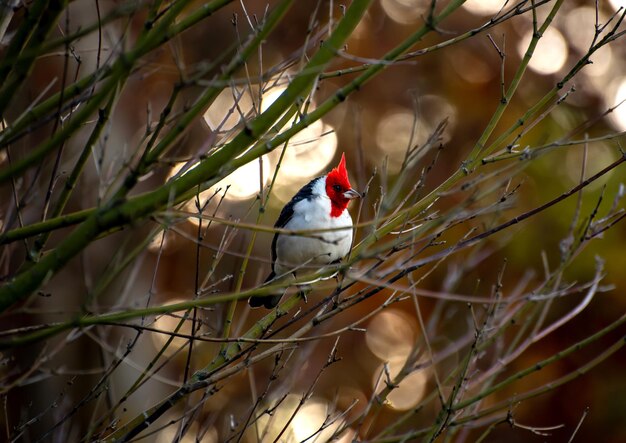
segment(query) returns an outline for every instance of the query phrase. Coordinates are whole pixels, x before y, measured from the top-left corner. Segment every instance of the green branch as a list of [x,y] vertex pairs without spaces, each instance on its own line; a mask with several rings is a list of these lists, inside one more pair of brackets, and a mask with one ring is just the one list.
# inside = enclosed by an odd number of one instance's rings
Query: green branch
[[[452,407],[452,412],[457,412],[512,384],[517,381],[522,379],[533,373],[538,371],[562,359],[567,356],[572,354],[595,342],[613,330],[626,323],[626,314],[619,319],[601,330],[561,351],[556,353],[550,357],[539,362],[527,368],[512,375],[504,380],[468,399],[459,402]],[[623,344],[624,339],[620,340]]]
[[[166,206],[182,194],[209,180],[224,177],[224,166],[237,155],[242,153],[249,145],[263,135],[271,126],[312,84],[315,78],[331,60],[336,52],[340,48],[356,26],[371,0],[361,0],[354,2],[333,33],[311,58],[302,75],[296,76],[286,89],[266,111],[253,120],[232,141],[203,161],[195,168],[155,190],[133,200],[128,201],[112,200],[97,210],[79,226],[55,249],[46,254],[39,262],[0,288],[0,312],[26,297],[53,275],[101,233],[138,220]],[[270,18],[266,21],[271,25],[277,24]],[[264,32],[269,32],[270,26],[267,26]]]
[[[117,89],[118,85],[123,85],[126,79],[131,73],[135,63],[148,51],[163,42],[163,34],[190,0],[180,0],[172,5],[166,14],[161,18],[156,26],[142,36],[134,49],[128,53],[122,54],[117,58],[110,71],[110,76],[99,92],[90,97],[68,123],[48,140],[32,151],[26,157],[6,168],[0,172],[0,183],[6,181],[15,176],[42,159],[69,137],[90,118],[107,96]],[[1,135],[11,138],[11,134],[16,131],[20,124],[19,118],[7,133]],[[59,98],[52,102],[50,102],[56,95],[44,103],[54,106],[59,106]],[[70,86],[70,92],[65,91],[63,97],[69,96],[73,90]],[[81,82],[87,86],[92,83],[86,79]],[[2,103],[0,94],[0,111]],[[98,71],[89,77],[96,76]]]
[[[105,442],[115,443],[127,441],[137,435],[189,394],[197,390],[207,387],[212,381],[208,379],[215,371],[221,368],[237,356],[242,354],[257,345],[249,343],[245,350],[240,342],[234,342],[229,345],[208,365],[202,369],[195,372],[187,382],[164,400],[140,414],[110,435],[106,437]],[[280,315],[293,309],[300,303],[301,299],[298,295],[294,295],[255,323],[241,338],[246,339],[258,339],[267,331]],[[259,359],[263,356],[256,356],[255,359]],[[271,350],[265,353],[270,354]],[[247,362],[242,365],[250,364]]]
[[[27,77],[37,57],[33,54],[20,60],[13,65],[11,70],[6,77],[2,76],[3,77],[0,88],[0,116],[3,116],[13,97],[20,89],[21,85]],[[67,4],[67,0],[59,1],[48,1],[27,43],[26,49],[35,48],[39,48],[47,37],[50,31],[55,25],[59,16]],[[22,24],[22,27],[31,25],[28,20]],[[36,5],[44,3],[40,1]]]
[[[23,114],[11,123],[10,127],[0,134],[0,147],[3,147],[19,138],[28,129],[50,113],[57,110],[61,96],[66,103],[76,104],[82,101],[75,98],[84,93],[99,82],[115,74],[117,64],[132,65],[144,56],[187,29],[181,25],[191,26],[204,19],[234,0],[216,0],[204,5],[178,23],[172,23],[176,17],[189,2],[189,0],[181,0],[173,4],[165,15],[153,26],[140,36],[135,46],[131,51],[121,54],[113,64],[103,66],[96,71],[68,86],[64,89],[63,94],[57,93]],[[93,29],[99,29],[95,25]],[[135,10],[130,9],[128,13]],[[33,52],[28,50],[28,54]]]
[[[38,0],[33,2],[30,6],[25,9],[24,20],[17,29],[11,39],[8,47],[0,64],[0,83],[4,83],[8,75],[11,71],[19,54],[21,54],[29,40],[35,31],[39,21],[48,6],[49,0]],[[5,8],[4,4],[1,8]]]

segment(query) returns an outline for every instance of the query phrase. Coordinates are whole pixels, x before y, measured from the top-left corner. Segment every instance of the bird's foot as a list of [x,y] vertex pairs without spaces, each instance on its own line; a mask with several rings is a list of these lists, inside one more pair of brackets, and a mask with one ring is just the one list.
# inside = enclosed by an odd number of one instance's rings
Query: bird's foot
[[306,304],[308,302],[307,297],[307,296],[312,290],[312,286],[310,285],[301,285],[303,286],[299,286],[299,290],[298,294],[303,300]]

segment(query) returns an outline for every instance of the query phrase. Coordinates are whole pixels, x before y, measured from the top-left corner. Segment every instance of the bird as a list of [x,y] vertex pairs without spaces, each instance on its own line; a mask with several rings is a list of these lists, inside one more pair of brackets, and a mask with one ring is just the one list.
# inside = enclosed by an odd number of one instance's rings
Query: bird
[[[351,187],[347,173],[345,156],[343,152],[339,164],[325,175],[314,179],[300,189],[281,211],[274,227],[294,232],[289,234],[282,232],[275,232],[271,246],[271,259],[272,269],[264,284],[282,279],[303,269],[309,271],[322,268],[327,265],[339,262],[351,250],[353,234],[353,221],[347,209],[348,203],[353,199],[362,197],[359,193]],[[283,293],[249,297],[249,304],[252,308],[263,306],[269,310],[277,306]],[[295,232],[300,231],[329,229],[330,230],[309,234]]]

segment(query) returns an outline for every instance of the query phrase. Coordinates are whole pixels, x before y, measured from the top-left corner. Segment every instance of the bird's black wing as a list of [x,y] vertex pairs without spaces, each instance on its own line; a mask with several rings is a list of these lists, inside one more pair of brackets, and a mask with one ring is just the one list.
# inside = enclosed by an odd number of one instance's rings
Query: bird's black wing
[[[319,177],[314,179],[300,189],[287,205],[284,206],[274,226],[276,228],[284,228],[292,217],[293,217],[295,204],[305,199],[310,200],[314,198],[312,190],[316,182],[324,177]],[[272,274],[274,274],[274,270],[273,268],[277,258],[276,247],[278,233],[275,233],[271,245],[272,267]],[[276,275],[271,275],[270,279]]]
[[[313,200],[313,188],[317,180],[324,178],[322,176],[314,179],[300,189],[288,204],[284,206],[274,226],[276,228],[284,228],[293,216],[295,204],[305,199]],[[272,309],[280,303],[283,293],[268,296],[252,296],[248,301],[251,307],[258,307],[263,306],[268,309]],[[277,243],[278,233],[275,233],[271,245],[272,267],[272,271],[266,279],[265,283],[273,280],[276,276],[274,269],[274,265],[277,259],[276,247]]]

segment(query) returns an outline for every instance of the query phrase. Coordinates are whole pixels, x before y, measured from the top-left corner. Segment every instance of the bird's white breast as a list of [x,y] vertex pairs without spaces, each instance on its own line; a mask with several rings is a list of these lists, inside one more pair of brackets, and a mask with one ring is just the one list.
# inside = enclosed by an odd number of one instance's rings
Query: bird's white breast
[[325,192],[325,182],[322,178],[314,187],[314,197],[310,199],[304,199],[294,204],[293,215],[283,229],[299,231],[322,229],[329,229],[329,231],[297,235],[288,235],[280,234],[277,239],[276,249],[277,255],[275,270],[278,275],[283,274],[297,268],[302,273],[312,272],[322,266],[343,258],[349,252],[352,242],[352,218],[346,209],[339,217],[331,217],[331,202]]

